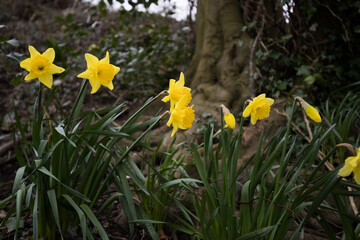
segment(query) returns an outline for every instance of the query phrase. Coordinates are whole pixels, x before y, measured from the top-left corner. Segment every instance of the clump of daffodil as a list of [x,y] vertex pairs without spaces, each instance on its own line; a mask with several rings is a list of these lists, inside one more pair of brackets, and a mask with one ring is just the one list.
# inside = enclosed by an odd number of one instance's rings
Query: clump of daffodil
[[243,113],[243,117],[247,117],[251,114],[251,122],[254,126],[258,120],[261,120],[268,117],[270,112],[271,107],[270,107],[274,102],[274,100],[270,98],[265,98],[266,94],[261,94],[253,99],[245,109]]
[[320,115],[317,109],[316,109],[300,97],[296,97],[295,99],[297,99],[300,103],[300,104],[304,110],[307,116],[314,121],[318,123],[320,123],[322,120]]
[[173,130],[171,136],[172,138],[178,129],[178,128],[182,129],[186,129],[191,128],[192,124],[192,123],[195,119],[195,113],[194,115],[193,104],[190,108],[188,105],[189,101],[189,96],[186,94],[184,94],[175,105],[173,109],[171,109],[170,113],[170,117],[167,123],[167,127],[173,126]]
[[168,102],[170,99],[170,109],[172,110],[176,104],[183,96],[183,95],[187,95],[187,101],[186,105],[189,104],[192,98],[190,93],[191,89],[187,87],[184,87],[185,82],[184,77],[184,75],[181,71],[179,80],[177,81],[173,79],[170,80],[169,85],[168,93],[169,95],[164,97],[162,100],[164,102]]
[[20,66],[30,72],[26,77],[25,75],[25,80],[28,81],[38,78],[40,82],[49,88],[51,88],[53,83],[53,74],[57,74],[61,73],[65,71],[65,69],[55,65],[53,62],[55,58],[55,52],[53,48],[47,49],[44,53],[40,54],[32,45],[28,47],[30,53],[30,57],[20,62]]
[[345,163],[338,173],[338,175],[342,177],[346,177],[350,175],[352,173],[354,173],[354,179],[357,184],[360,184],[360,146],[357,150],[357,154],[356,156],[348,157],[345,161]]
[[230,112],[228,108],[226,108],[222,103],[221,105],[222,111],[224,115],[224,120],[226,124],[226,125],[223,127],[228,128],[234,129],[236,124],[235,117]]
[[106,57],[100,60],[98,58],[91,54],[87,53],[85,54],[85,58],[87,63],[87,67],[88,69],[77,76],[76,77],[89,79],[90,85],[91,83],[92,89],[91,94],[93,94],[97,92],[101,85],[108,87],[111,91],[114,87],[112,81],[117,73],[120,71],[120,68],[113,65],[108,62],[110,62],[109,57],[109,52],[106,52]]

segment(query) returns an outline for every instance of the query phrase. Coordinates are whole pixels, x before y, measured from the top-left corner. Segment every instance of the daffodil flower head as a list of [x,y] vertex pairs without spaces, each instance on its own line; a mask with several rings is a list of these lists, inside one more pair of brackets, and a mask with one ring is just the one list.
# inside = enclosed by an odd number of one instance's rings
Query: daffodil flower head
[[56,66],[53,62],[55,58],[55,52],[53,48],[47,49],[44,53],[40,54],[34,47],[29,45],[30,58],[28,58],[20,62],[20,66],[30,72],[25,76],[25,80],[28,81],[38,78],[40,82],[44,84],[46,87],[51,88],[53,83],[53,74],[63,73],[66,69]]
[[171,110],[171,114],[167,124],[168,127],[173,126],[173,130],[171,136],[172,138],[178,129],[178,128],[182,129],[186,129],[191,128],[192,124],[192,123],[195,119],[195,113],[194,115],[193,104],[190,108],[188,105],[189,100],[188,99],[188,95],[184,94],[182,97],[175,105],[173,109]]
[[222,103],[221,106],[224,116],[224,120],[226,124],[226,125],[223,127],[228,128],[234,129],[236,124],[235,117],[230,112],[228,108],[226,108]]
[[317,109],[316,109],[312,106],[306,102],[305,103],[304,109],[307,116],[314,121],[318,123],[320,123],[322,120],[320,115]]
[[342,177],[346,177],[350,175],[352,173],[354,173],[354,179],[357,184],[360,184],[360,146],[357,150],[357,154],[356,156],[348,157],[345,161],[345,163],[338,173],[338,175]]
[[187,95],[187,101],[188,101],[186,105],[188,105],[190,102],[192,98],[190,93],[191,89],[187,87],[184,87],[185,82],[184,77],[184,75],[181,71],[179,80],[177,81],[173,79],[172,78],[169,82],[168,96],[166,96],[161,100],[164,102],[168,102],[170,99],[170,109],[172,110],[177,102],[184,96],[182,95]]
[[320,115],[317,109],[316,109],[305,101],[305,100],[300,97],[295,97],[300,103],[301,106],[304,110],[307,116],[312,120],[318,123],[320,123],[322,120]]
[[101,85],[108,87],[112,91],[114,87],[112,82],[115,76],[120,70],[120,68],[110,64],[109,56],[109,52],[106,52],[106,57],[100,60],[92,54],[86,53],[85,57],[87,64],[87,69],[76,77],[89,79],[90,85],[91,83],[92,88],[91,95],[97,92]]
[[251,122],[254,126],[258,120],[261,120],[268,117],[270,112],[271,107],[270,107],[274,102],[274,100],[270,98],[265,98],[266,94],[261,94],[253,99],[245,109],[243,113],[243,117],[247,117],[251,114]]

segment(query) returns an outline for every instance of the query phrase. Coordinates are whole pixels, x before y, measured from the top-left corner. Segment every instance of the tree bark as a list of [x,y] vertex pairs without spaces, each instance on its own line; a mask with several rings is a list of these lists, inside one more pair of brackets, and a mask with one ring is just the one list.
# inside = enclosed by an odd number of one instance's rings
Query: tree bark
[[244,25],[242,17],[242,10],[239,1],[233,0],[198,0],[196,23],[196,46],[194,55],[188,67],[186,74],[186,83],[192,88],[194,108],[199,112],[217,112],[221,103],[235,110],[239,111],[244,101],[249,98],[250,94],[249,81],[249,57],[251,40],[249,36],[243,29]]

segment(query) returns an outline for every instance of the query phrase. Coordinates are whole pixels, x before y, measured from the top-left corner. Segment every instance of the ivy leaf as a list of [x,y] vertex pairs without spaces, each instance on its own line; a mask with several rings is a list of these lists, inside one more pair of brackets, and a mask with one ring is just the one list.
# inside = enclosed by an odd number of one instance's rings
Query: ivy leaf
[[308,67],[304,65],[300,66],[297,70],[297,75],[299,76],[310,75],[310,71]]
[[310,75],[311,76],[306,77],[304,80],[305,83],[309,85],[312,85],[315,81],[316,80],[314,76]]

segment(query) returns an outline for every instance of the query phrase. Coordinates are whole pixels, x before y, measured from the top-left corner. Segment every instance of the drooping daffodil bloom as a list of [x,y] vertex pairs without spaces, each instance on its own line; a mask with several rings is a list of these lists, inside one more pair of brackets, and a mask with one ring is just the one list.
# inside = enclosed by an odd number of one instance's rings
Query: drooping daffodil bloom
[[185,84],[184,75],[181,71],[179,80],[177,81],[173,79],[172,78],[169,82],[168,96],[165,96],[162,100],[163,102],[167,102],[170,101],[170,110],[172,110],[175,106],[178,101],[184,96],[182,95],[187,95],[187,101],[185,105],[188,105],[190,102],[192,98],[190,93],[191,89],[187,87],[184,87]]
[[170,111],[170,117],[167,123],[167,127],[173,126],[173,130],[171,136],[172,138],[177,131],[179,127],[181,129],[186,129],[191,128],[192,124],[192,123],[195,119],[195,113],[194,115],[193,104],[190,108],[188,105],[189,101],[188,98],[190,97],[186,94],[184,94],[179,101],[175,104],[174,108]]
[[300,97],[295,97],[300,103],[301,106],[304,110],[307,116],[312,120],[318,123],[320,123],[322,120],[320,115],[317,109],[316,109],[305,101],[305,100]]
[[226,124],[226,125],[223,127],[228,128],[234,129],[236,124],[235,118],[233,114],[231,113],[230,113],[229,109],[222,104],[221,105],[222,111],[224,115],[224,120]]
[[274,100],[270,98],[265,98],[266,94],[261,94],[253,99],[245,109],[243,113],[243,117],[247,117],[251,114],[251,122],[254,126],[258,120],[261,120],[268,117],[270,112],[271,107],[270,107],[274,102]]
[[345,163],[338,173],[338,175],[342,177],[346,177],[350,175],[352,173],[354,173],[354,179],[357,184],[360,184],[360,146],[357,150],[357,154],[356,156],[348,157],[345,161]]
[[61,73],[65,71],[65,69],[55,65],[53,62],[55,58],[55,52],[53,48],[47,49],[44,53],[40,54],[34,47],[29,45],[30,58],[28,58],[20,62],[20,66],[30,72],[25,76],[25,80],[28,81],[38,78],[40,82],[44,84],[46,87],[51,88],[53,83],[53,74],[57,74]]
[[91,95],[97,92],[101,85],[108,87],[112,91],[114,87],[112,82],[115,76],[120,70],[120,68],[111,64],[109,58],[109,52],[106,52],[106,57],[100,60],[92,54],[86,53],[85,57],[87,64],[87,70],[79,74],[77,77],[82,78],[89,79],[90,85],[91,83],[92,88]]
[[306,102],[304,100],[305,104],[304,109],[307,116],[314,121],[318,123],[320,123],[322,120],[320,115],[317,109],[316,109],[312,106]]

